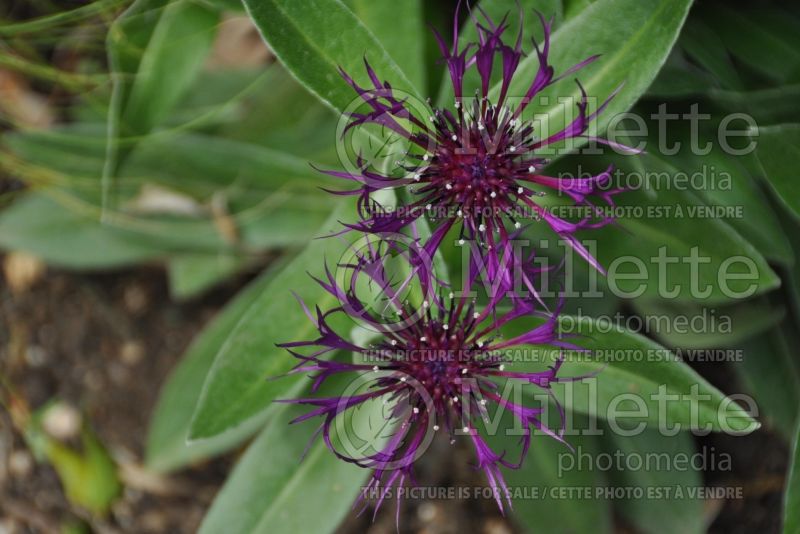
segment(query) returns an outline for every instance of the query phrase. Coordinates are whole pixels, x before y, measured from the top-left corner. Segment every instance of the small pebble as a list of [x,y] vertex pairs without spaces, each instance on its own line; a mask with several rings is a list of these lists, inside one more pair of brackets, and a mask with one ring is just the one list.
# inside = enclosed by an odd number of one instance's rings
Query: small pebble
[[11,475],[17,478],[25,478],[31,471],[33,467],[33,458],[26,450],[15,450],[9,455],[8,462],[8,468]]
[[44,415],[42,423],[44,429],[51,437],[64,441],[76,437],[80,430],[82,422],[82,417],[78,410],[66,403],[61,402],[54,405],[48,409]]
[[122,345],[119,352],[119,357],[125,365],[132,366],[138,364],[143,358],[145,350],[143,344],[137,341],[125,341]]

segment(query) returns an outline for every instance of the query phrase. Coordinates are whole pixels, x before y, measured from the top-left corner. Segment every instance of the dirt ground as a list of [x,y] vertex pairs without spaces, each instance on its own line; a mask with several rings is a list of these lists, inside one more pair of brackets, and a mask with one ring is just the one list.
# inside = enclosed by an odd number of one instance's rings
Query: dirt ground
[[[160,269],[153,267],[105,274],[78,274],[49,269],[40,273],[21,290],[4,281],[0,289],[0,382],[31,410],[59,398],[82,413],[117,462],[126,465],[125,488],[107,520],[91,523],[95,532],[166,533],[193,533],[235,459],[235,454],[196,466],[171,477],[166,490],[136,469],[142,458],[147,422],[161,385],[195,334],[246,280],[243,276],[201,298],[184,304],[169,301],[165,275]],[[723,475],[710,474],[705,483],[740,485],[745,488],[745,500],[708,504],[711,532],[779,532],[781,496],[788,451],[783,440],[765,430],[745,438],[713,435],[702,439],[701,444],[732,454],[734,471]],[[36,463],[6,409],[0,413],[0,534],[35,532],[57,532],[65,523],[81,515],[67,502],[55,471],[49,465]],[[517,532],[489,501],[404,502],[400,529],[405,532],[499,534]],[[467,467],[471,462],[468,451],[442,446],[431,449],[420,469],[423,485],[481,485],[481,476]],[[360,518],[351,515],[339,529],[340,534],[395,532],[393,503],[382,510],[374,524],[369,511]],[[618,519],[619,532],[635,532]]]

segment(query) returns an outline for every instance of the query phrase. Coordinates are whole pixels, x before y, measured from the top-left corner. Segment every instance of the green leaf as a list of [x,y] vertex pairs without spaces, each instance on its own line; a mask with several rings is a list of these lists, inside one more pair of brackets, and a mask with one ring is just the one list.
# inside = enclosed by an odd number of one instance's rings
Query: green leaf
[[248,264],[247,257],[230,254],[183,254],[170,259],[167,264],[169,285],[172,298],[179,300],[186,299],[200,294],[225,279],[238,272]]
[[768,181],[783,203],[790,209],[796,217],[800,217],[800,183],[796,178],[795,164],[800,156],[800,124],[786,124],[777,126],[759,127],[757,133],[757,143],[756,153]]
[[[126,95],[121,107],[121,126],[120,133],[124,136],[145,134],[161,123],[192,85],[202,66],[215,35],[220,16],[216,11],[208,8],[206,4],[192,0],[175,0],[167,3],[158,15],[158,19],[140,56],[136,57],[138,51],[132,48],[140,44],[134,40],[128,41],[126,33],[130,31],[141,31],[141,25],[151,24],[154,13],[129,14],[111,29],[109,47],[110,54],[126,54],[125,59],[119,58],[123,70],[115,72],[117,77],[127,76],[123,83],[131,83],[125,89]],[[128,68],[128,61],[136,65],[135,70]]]
[[[584,243],[596,242],[598,260],[609,272],[608,283],[613,293],[623,297],[673,298],[679,300],[700,300],[707,304],[724,303],[763,293],[779,286],[780,280],[759,251],[722,219],[702,211],[706,205],[692,192],[675,185],[676,169],[653,157],[645,156],[643,160],[651,178],[650,185],[641,190],[625,192],[615,198],[620,211],[626,215],[617,219],[617,224],[581,234]],[[697,230],[698,220],[702,221],[703,232]],[[654,189],[658,191],[657,199],[650,196]],[[698,263],[692,264],[693,251]],[[652,182],[659,179],[658,187]],[[657,259],[663,254],[666,260]]]
[[[670,160],[689,176],[701,173],[706,176],[716,176],[719,181],[717,185],[710,185],[704,189],[698,189],[698,193],[710,206],[727,206],[735,209],[733,216],[722,218],[735,229],[768,259],[785,264],[792,264],[795,260],[790,244],[783,232],[773,209],[757,181],[742,164],[742,158],[727,154],[717,146],[710,137],[701,135],[698,146],[711,142],[714,147],[708,154],[702,156],[685,154],[682,159],[674,158]],[[723,187],[722,178],[729,177],[729,187]],[[690,146],[687,141],[683,146]]]
[[332,533],[350,509],[368,474],[365,470],[339,459],[327,449],[323,441],[318,437],[303,458],[303,453],[316,426],[312,422],[290,425],[291,419],[305,412],[304,408],[288,407],[272,420],[243,456],[214,501],[199,530],[200,534],[257,534]]
[[185,466],[195,461],[224,452],[241,443],[260,428],[265,418],[254,418],[250,423],[222,436],[193,443],[187,443],[191,419],[200,396],[203,384],[215,358],[236,327],[249,312],[272,282],[275,275],[287,262],[283,261],[273,266],[242,290],[203,330],[193,342],[162,388],[157,405],[151,418],[146,445],[145,460],[148,467],[156,471],[171,471]]
[[[635,466],[640,463],[641,468],[613,469],[609,473],[613,486],[627,489],[639,488],[643,489],[644,498],[624,498],[615,500],[617,511],[643,534],[700,533],[704,532],[703,500],[691,496],[691,492],[703,487],[700,474],[688,460],[686,470],[670,469],[671,463],[682,457],[690,460],[696,452],[692,435],[687,432],[681,432],[673,436],[666,436],[652,430],[647,430],[635,436],[621,437],[606,428],[604,432],[605,453],[611,456],[625,458],[623,465]],[[682,492],[683,498],[676,498],[663,492],[670,490],[674,496],[679,487]],[[646,497],[651,492],[661,492],[661,494],[651,493],[652,497]],[[650,462],[654,458],[659,458],[654,462]]]
[[[307,240],[333,209],[335,199],[317,187],[330,181],[311,167],[307,160],[248,143],[237,142],[200,134],[167,134],[149,137],[131,153],[119,173],[119,191],[124,213],[107,216],[104,225],[112,232],[118,228],[144,245],[171,252],[201,252],[209,254],[224,254],[295,245],[298,241]],[[76,124],[46,132],[3,135],[3,143],[27,163],[14,172],[24,179],[30,171],[32,182],[45,165],[56,182],[69,184],[71,194],[82,199],[77,205],[97,219],[96,225],[100,227],[99,177],[103,163],[104,134],[99,125]],[[135,207],[145,188],[153,185],[190,197],[188,201],[194,201],[197,213],[183,214],[140,213]],[[220,200],[238,234],[238,241],[232,243],[229,235],[222,235],[215,223],[219,221],[220,213],[211,208]],[[82,257],[73,262],[86,263]]]
[[794,353],[790,351],[785,332],[780,328],[776,328],[756,338],[749,340],[741,345],[741,359],[733,362],[732,366],[746,390],[753,395],[761,413],[761,418],[789,439],[798,420],[800,401],[800,375],[793,361]]
[[[617,421],[620,427],[659,426],[672,430],[678,424],[682,430],[728,431],[737,432],[755,430],[759,425],[746,411],[737,404],[726,399],[725,395],[661,345],[638,334],[632,333],[607,320],[564,315],[558,320],[562,333],[571,335],[570,341],[587,351],[570,352],[559,373],[561,377],[596,375],[578,382],[566,382],[553,385],[553,389],[565,408],[611,421]],[[513,370],[542,370],[542,366],[558,356],[558,350],[531,347],[520,361],[510,365]],[[510,326],[505,335],[520,327],[530,329],[531,323]],[[666,396],[678,395],[672,400]]]
[[770,303],[762,298],[719,307],[706,307],[693,303],[676,304],[666,300],[635,300],[633,305],[643,318],[645,324],[652,324],[656,327],[649,333],[667,345],[675,348],[692,349],[737,348],[740,343],[775,326],[783,319],[785,312],[783,308]]
[[563,0],[563,4],[564,18],[568,20],[576,16],[592,4],[596,0]]
[[698,17],[690,17],[687,21],[680,38],[680,44],[689,56],[715,76],[727,89],[738,90],[744,89],[742,82],[728,53],[722,41],[716,33]]
[[[534,498],[525,498],[523,493],[512,500],[513,506],[511,516],[521,524],[526,532],[586,532],[609,533],[613,531],[611,512],[607,502],[603,499],[555,498],[552,493],[560,488],[600,488],[603,483],[602,476],[597,472],[574,467],[562,469],[562,455],[574,455],[563,445],[545,435],[535,437],[524,464],[517,470],[504,470],[506,481],[512,491],[535,487],[544,489],[548,494]],[[597,440],[593,435],[567,436],[567,441],[581,454],[595,455],[598,450]],[[519,440],[517,435],[513,440],[506,437],[507,446],[495,450],[513,450],[520,448],[512,442]]]
[[230,11],[239,12],[243,11],[243,6],[241,0],[210,0],[211,3],[221,9],[232,10]]
[[49,264],[78,269],[89,269],[112,268],[162,257],[165,252],[161,248],[143,243],[133,234],[118,228],[102,225],[99,220],[99,212],[66,197],[55,198],[40,192],[31,192],[18,199],[9,207],[0,212],[0,247],[6,250],[19,250],[29,252]]
[[707,73],[688,61],[676,47],[669,56],[653,82],[649,87],[645,96],[657,99],[672,99],[689,96],[706,94],[717,85],[716,81]]
[[387,52],[403,70],[415,88],[426,88],[426,71],[423,56],[425,33],[422,4],[422,0],[409,0],[401,2],[376,2],[372,0],[345,0],[344,2],[381,43]]
[[25,426],[25,438],[36,457],[48,461],[57,473],[66,495],[70,502],[100,517],[106,516],[114,501],[119,497],[122,488],[117,473],[117,467],[109,454],[92,429],[85,425],[80,431],[80,446],[76,448],[49,436],[42,426],[42,420],[50,410],[57,409],[59,403],[51,401],[35,412]]
[[190,87],[202,66],[215,35],[219,19],[219,12],[196,0],[138,0],[119,17],[110,28],[107,45],[110,66],[114,84],[108,119],[109,142],[103,184],[103,207],[108,206],[117,172],[127,153],[140,136],[147,134],[168,116],[169,112]]
[[772,6],[745,6],[734,8],[721,2],[711,7],[706,3],[698,10],[698,14],[709,26],[713,28],[733,55],[739,60],[775,80],[782,81],[794,80],[800,72],[800,39],[797,32],[797,25],[800,19],[786,10]]
[[[255,144],[284,152],[306,157],[323,151],[333,151],[336,137],[336,114],[305,89],[281,64],[276,62],[269,66],[262,74],[259,80],[232,115],[228,123],[222,126],[219,133],[221,137]],[[224,71],[217,74],[227,79],[230,74]]]
[[798,425],[797,431],[794,439],[790,466],[785,495],[784,508],[784,519],[783,534],[798,534],[800,531],[800,425]]
[[[691,0],[661,0],[657,1],[625,0],[597,0],[575,17],[567,21],[554,32],[551,45],[550,62],[558,73],[594,54],[602,54],[601,58],[584,69],[542,92],[542,96],[548,96],[550,104],[535,109],[538,120],[541,113],[546,119],[542,124],[543,130],[538,136],[543,138],[556,132],[574,115],[574,104],[581,95],[573,79],[579,78],[589,97],[595,97],[601,102],[624,82],[624,86],[597,120],[596,131],[600,134],[615,115],[630,108],[652,82],[669,54],[691,5]],[[538,66],[536,54],[530,54],[521,63],[509,90],[509,95],[521,96],[526,93]],[[566,103],[556,97],[572,96],[576,99]],[[494,97],[499,95],[500,87],[496,84],[491,92]]]
[[419,90],[371,31],[345,6],[338,0],[314,0],[305,4],[286,0],[244,0],[247,11],[273,51],[290,72],[310,91],[335,110],[344,111],[357,97],[355,91],[344,81],[339,72],[340,67],[362,86],[370,82],[362,60],[365,54],[381,80],[389,81],[394,88],[419,95]]
[[[218,354],[207,378],[192,422],[190,434],[191,439],[208,438],[234,428],[268,408],[275,399],[286,395],[298,381],[298,376],[279,378],[295,364],[294,358],[285,350],[275,346],[276,343],[307,340],[315,336],[315,327],[291,296],[293,291],[311,307],[318,306],[324,310],[335,303],[335,298],[313,281],[308,273],[321,276],[325,261],[336,262],[343,252],[342,243],[339,239],[326,238],[312,241],[304,251],[273,278],[247,313],[231,332]],[[317,233],[323,235],[335,231],[344,213],[349,213],[349,205],[337,210]]]
[[800,84],[793,84],[771,88],[748,91],[732,91],[716,89],[712,89],[707,93],[710,100],[724,107],[732,112],[743,112],[753,117],[757,123],[766,125],[790,122],[800,122],[800,111],[795,104],[800,98]]
[[67,496],[71,502],[88,510],[94,514],[102,516],[106,515],[112,504],[120,494],[122,487],[117,477],[117,468],[109,454],[90,430],[84,430],[81,435],[81,453],[55,441],[50,441],[45,454],[58,473]]

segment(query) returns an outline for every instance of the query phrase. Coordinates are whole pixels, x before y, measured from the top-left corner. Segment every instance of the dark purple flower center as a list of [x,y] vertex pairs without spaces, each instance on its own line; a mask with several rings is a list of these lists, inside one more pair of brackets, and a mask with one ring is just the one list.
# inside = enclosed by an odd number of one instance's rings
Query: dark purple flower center
[[518,228],[521,209],[537,214],[541,208],[529,197],[541,195],[530,188],[531,179],[535,171],[546,163],[546,159],[532,155],[535,145],[532,125],[524,124],[507,107],[500,110],[483,100],[476,99],[470,112],[464,112],[462,106],[458,106],[457,117],[447,110],[437,111],[432,119],[437,144],[432,155],[424,155],[420,160],[421,169],[414,174],[414,181],[421,185],[413,190],[420,198],[416,203],[430,210],[433,217],[462,219],[461,239],[475,240],[490,245],[496,241],[490,235],[497,231],[505,236],[507,221]]
[[487,372],[497,369],[500,364],[497,358],[484,348],[484,342],[478,340],[474,311],[470,305],[463,321],[454,320],[453,310],[448,313],[449,318],[426,316],[424,320],[379,343],[379,348],[387,361],[373,369],[397,372],[381,379],[382,385],[388,386],[406,382],[411,403],[422,410],[427,402],[432,402],[435,414],[449,420],[447,412],[452,409],[459,409],[458,402],[471,396],[470,391],[478,386],[491,387],[486,378]]

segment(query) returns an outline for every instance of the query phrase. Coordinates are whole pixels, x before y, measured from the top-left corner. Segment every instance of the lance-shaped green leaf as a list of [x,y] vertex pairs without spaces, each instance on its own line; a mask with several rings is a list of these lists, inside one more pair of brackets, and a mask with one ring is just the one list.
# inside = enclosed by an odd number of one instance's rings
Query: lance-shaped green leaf
[[666,534],[675,532],[698,533],[704,532],[703,502],[695,492],[703,486],[700,473],[693,468],[692,457],[696,452],[692,435],[687,432],[680,432],[673,436],[666,436],[650,429],[634,436],[622,437],[604,427],[603,445],[605,453],[616,458],[622,458],[618,469],[609,470],[609,478],[614,487],[625,488],[626,492],[641,490],[643,498],[632,497],[615,500],[616,509],[641,532],[647,534]]
[[[706,181],[703,188],[698,188],[697,193],[708,205],[729,207],[730,215],[722,218],[767,258],[785,264],[792,264],[794,260],[790,245],[782,231],[778,220],[757,180],[743,165],[744,157],[730,155],[715,145],[715,140],[705,133],[701,133],[698,142],[698,146],[713,146],[711,151],[703,155],[693,155],[683,149],[682,154],[668,160],[688,176],[704,176]],[[690,146],[688,135],[681,139],[684,147]]]
[[[669,350],[649,339],[626,330],[608,320],[562,315],[559,319],[559,328],[569,341],[583,350],[565,352],[565,361],[559,373],[561,377],[588,377],[578,382],[563,382],[552,385],[555,394],[566,409],[608,420],[613,428],[628,430],[647,427],[704,431],[751,432],[760,426],[745,408],[736,403],[736,399],[727,397]],[[547,347],[527,347],[511,356],[516,361],[506,366],[510,370],[543,370],[543,364],[552,362],[560,352]],[[516,324],[506,327],[505,335],[514,334],[521,327],[530,329],[530,320],[518,320]]]
[[96,212],[83,206],[80,202],[70,202],[68,198],[54,197],[42,192],[32,192],[18,199],[9,207],[0,212],[0,248],[7,250],[19,250],[31,253],[49,264],[78,269],[98,268],[111,268],[150,260],[164,256],[167,252],[156,244],[142,242],[136,234],[119,228],[101,225]]
[[199,295],[247,267],[250,262],[247,256],[228,253],[208,254],[190,253],[180,255],[170,258],[167,264],[168,278],[171,298],[178,300],[187,299]]
[[[248,253],[274,247],[291,246],[312,236],[315,228],[322,224],[334,207],[336,199],[317,188],[326,180],[306,160],[256,145],[199,134],[162,135],[142,142],[130,155],[119,174],[120,207],[125,210],[100,223],[99,181],[92,178],[101,175],[103,163],[104,136],[100,125],[79,123],[45,132],[6,134],[2,140],[22,162],[14,164],[15,174],[25,179],[30,171],[33,181],[41,171],[53,176],[51,180],[68,185],[68,194],[75,197],[75,202],[62,204],[57,213],[75,211],[71,218],[81,218],[81,228],[104,236],[127,235],[141,248],[176,254],[192,253],[217,254]],[[62,246],[51,251],[61,253],[54,261],[76,267],[104,266],[102,248],[87,255],[78,247]],[[32,241],[26,247],[50,251],[46,245],[49,241],[47,232],[34,232],[35,227],[15,237],[44,240],[40,245]],[[222,234],[217,224],[223,218],[231,222],[238,240]],[[191,208],[189,214],[181,209],[171,212],[175,205]],[[121,263],[136,261],[134,256],[119,259]]]
[[423,53],[426,28],[423,19],[422,0],[411,0],[400,2],[376,2],[372,0],[343,0],[346,4],[382,44],[384,48],[402,69],[416,88],[426,87],[426,74]]
[[[315,335],[315,327],[292,296],[292,291],[311,307],[317,306],[324,310],[335,304],[335,298],[318,285],[309,275],[322,276],[326,260],[333,265],[342,256],[344,243],[335,237],[312,240],[304,251],[275,276],[231,333],[219,351],[208,375],[191,425],[190,438],[196,439],[212,437],[238,426],[268,408],[276,398],[286,395],[298,381],[299,376],[283,377],[297,362],[286,350],[276,347],[277,343],[307,340]],[[343,206],[319,229],[319,235],[329,234],[341,229],[337,222],[345,219],[351,211],[349,206]]]
[[739,354],[732,366],[744,387],[752,394],[759,409],[760,415],[767,425],[777,430],[790,440],[800,413],[800,364],[795,363],[794,358],[795,354],[790,350],[787,338],[789,327],[776,328],[741,345]]
[[[718,215],[715,208],[707,205],[692,192],[675,185],[674,178],[676,171],[664,162],[649,156],[643,159],[652,179],[644,189],[622,193],[615,198],[620,214],[616,224],[581,234],[583,242],[597,251],[596,255],[608,272],[608,284],[613,294],[626,298],[650,297],[701,301],[705,304],[731,302],[766,292],[780,286],[780,280],[761,253]],[[659,197],[651,198],[652,191],[657,191]],[[702,222],[702,231],[698,231],[697,222]]]
[[334,532],[338,524],[351,509],[353,503],[368,475],[367,471],[337,458],[318,437],[303,458],[303,453],[317,425],[309,421],[296,425],[290,425],[290,420],[305,411],[291,406],[273,420],[249,448],[236,467],[212,505],[200,528],[200,534],[212,534],[223,532],[230,534],[292,534],[301,532],[328,533]]
[[644,332],[658,339],[666,345],[674,348],[691,349],[738,348],[739,344],[775,326],[783,319],[785,312],[783,308],[770,303],[765,299],[753,299],[743,302],[717,307],[707,307],[694,303],[673,303],[667,300],[635,300],[634,306],[641,316],[645,327]]
[[800,37],[797,32],[797,25],[800,21],[796,15],[785,9],[775,6],[748,5],[736,9],[729,5],[722,3],[717,5],[703,4],[699,9],[697,15],[713,28],[733,55],[742,62],[777,81],[797,81],[792,79],[800,72]]
[[189,88],[203,64],[214,37],[219,18],[218,11],[201,2],[193,0],[137,0],[111,25],[107,45],[114,86],[108,116],[108,151],[103,184],[104,190],[103,205],[107,206],[116,175],[124,158],[139,138],[159,125]]
[[154,413],[151,417],[146,446],[146,463],[149,468],[158,471],[170,471],[184,466],[194,461],[221,453],[239,444],[259,429],[265,418],[253,419],[251,423],[223,436],[188,444],[188,436],[191,419],[200,396],[203,384],[216,356],[234,329],[270,284],[275,273],[285,265],[287,261],[281,261],[269,269],[238,294],[203,330],[193,342],[162,388]]
[[[599,118],[594,129],[601,133],[613,116],[630,108],[649,86],[664,63],[678,35],[692,2],[688,0],[598,0],[559,27],[552,36],[549,61],[557,72],[562,72],[592,55],[601,54],[601,58],[578,73],[556,84],[542,93],[541,97],[548,97],[547,102],[540,101],[535,111],[543,129],[538,135],[543,138],[564,126],[575,114],[575,103],[581,95],[573,79],[579,78],[588,95],[601,102],[623,83],[623,87]],[[531,84],[538,65],[537,54],[530,54],[521,63],[509,90],[509,96],[523,96]],[[499,95],[500,86],[496,85],[492,91],[495,96]],[[564,101],[557,97],[574,97]]]
[[419,95],[419,90],[372,32],[344,5],[338,0],[318,0],[302,3],[289,0],[244,0],[246,9],[269,46],[290,72],[310,91],[335,110],[344,111],[358,96],[339,74],[340,67],[364,87],[369,83],[363,60],[366,56],[380,79],[389,81],[394,88]]
[[[508,514],[528,532],[594,532],[603,533],[612,532],[611,508],[606,500],[594,497],[595,491],[601,490],[604,485],[603,473],[589,468],[585,462],[576,462],[578,454],[593,457],[600,451],[597,436],[587,435],[566,436],[565,440],[576,450],[575,454],[563,444],[545,435],[536,435],[524,462],[519,469],[502,469],[512,498],[512,509]],[[519,447],[519,436],[500,431],[494,436],[487,436],[487,441],[497,453],[507,452],[510,458],[515,458]],[[563,498],[577,488],[591,492],[593,498]]]
[[743,84],[720,37],[701,19],[697,17],[688,19],[680,38],[680,47],[684,49],[689,56],[715,76],[726,88],[734,90],[743,90]]
[[800,124],[788,124],[776,126],[759,127],[756,152],[767,179],[783,203],[793,212],[795,216],[800,217],[800,183],[798,182],[795,168],[796,162],[800,156]]

